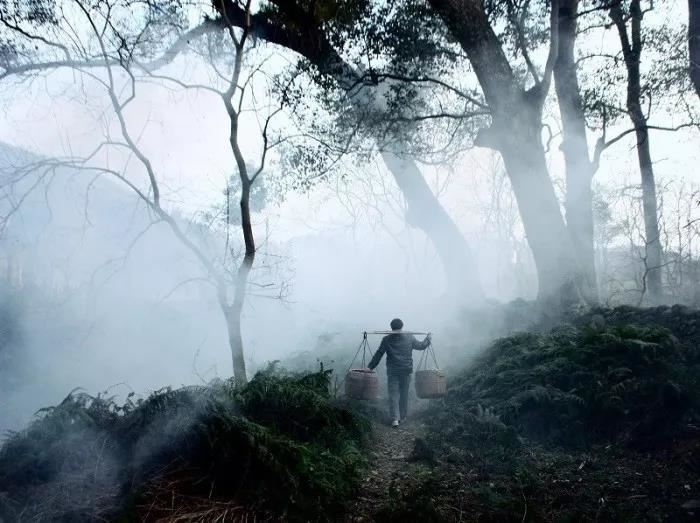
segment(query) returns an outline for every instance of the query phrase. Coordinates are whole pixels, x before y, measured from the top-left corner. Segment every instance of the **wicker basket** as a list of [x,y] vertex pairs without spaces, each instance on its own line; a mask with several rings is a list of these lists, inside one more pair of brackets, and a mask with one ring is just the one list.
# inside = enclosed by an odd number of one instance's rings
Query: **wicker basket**
[[375,371],[368,369],[352,369],[346,374],[345,385],[345,393],[349,398],[364,400],[374,400],[378,399],[379,391],[379,382],[378,377]]
[[447,391],[446,373],[438,369],[434,370],[418,370],[415,374],[415,387],[417,398],[426,399],[432,399],[441,397],[445,395]]

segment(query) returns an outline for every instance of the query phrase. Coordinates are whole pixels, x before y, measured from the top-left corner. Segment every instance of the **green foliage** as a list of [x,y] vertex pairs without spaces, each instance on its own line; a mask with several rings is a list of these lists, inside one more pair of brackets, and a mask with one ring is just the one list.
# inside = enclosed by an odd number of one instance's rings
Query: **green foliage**
[[652,326],[619,325],[602,329],[563,327],[546,334],[526,333],[498,340],[469,369],[454,380],[444,406],[447,411],[461,411],[471,431],[479,413],[488,412],[504,425],[533,440],[569,446],[584,445],[593,441],[622,441],[635,446],[664,444],[678,434],[689,420],[697,416],[700,403],[700,385],[697,378],[698,360],[697,350],[683,346],[665,329]]
[[213,510],[217,503],[231,503],[248,513],[293,519],[329,517],[340,509],[358,480],[364,461],[362,452],[368,436],[369,425],[351,413],[328,403],[329,370],[303,376],[289,376],[272,369],[256,376],[247,387],[237,391],[230,382],[217,382],[208,386],[158,390],[145,400],[134,401],[130,396],[124,404],[117,404],[113,399],[74,391],[59,405],[45,410],[24,431],[10,435],[0,450],[0,518],[14,520],[20,512],[40,520],[91,520],[99,518],[136,517],[146,503],[151,515],[172,516],[173,498]]

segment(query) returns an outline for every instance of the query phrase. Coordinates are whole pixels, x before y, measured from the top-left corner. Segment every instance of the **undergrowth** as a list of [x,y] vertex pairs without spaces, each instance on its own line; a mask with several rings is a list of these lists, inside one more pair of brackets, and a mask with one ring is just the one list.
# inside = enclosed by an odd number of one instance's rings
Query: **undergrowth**
[[0,450],[0,520],[89,521],[98,519],[208,521],[227,515],[234,519],[252,516],[258,519],[322,520],[338,515],[356,485],[364,463],[363,450],[368,440],[369,424],[360,417],[331,403],[328,393],[332,371],[325,370],[301,376],[286,375],[273,367],[256,375],[246,387],[236,390],[230,381],[220,381],[206,386],[159,390],[143,401],[130,397],[121,405],[112,398],[73,391],[59,406],[45,409],[24,431],[10,435]]
[[516,444],[515,434],[535,442],[572,447],[582,447],[594,442],[617,442],[636,447],[649,447],[667,444],[682,432],[684,427],[697,419],[700,402],[699,360],[697,348],[684,346],[665,329],[652,326],[619,325],[596,330],[592,328],[561,327],[546,334],[525,333],[498,340],[468,369],[450,382],[450,390],[441,407],[433,410],[432,423],[436,426],[449,426],[449,432],[458,441],[469,444],[482,440],[500,443],[495,449]]

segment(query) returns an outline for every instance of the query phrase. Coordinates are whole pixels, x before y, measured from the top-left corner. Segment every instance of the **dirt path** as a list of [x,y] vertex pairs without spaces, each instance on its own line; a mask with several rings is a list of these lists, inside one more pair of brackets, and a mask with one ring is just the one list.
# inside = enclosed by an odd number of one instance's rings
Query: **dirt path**
[[373,521],[375,515],[378,510],[390,503],[392,490],[400,490],[411,476],[414,465],[411,459],[417,434],[420,428],[417,422],[409,421],[396,429],[383,423],[375,422],[374,427],[375,442],[371,452],[370,466],[362,480],[359,493],[351,504],[346,518],[346,522],[358,522]]

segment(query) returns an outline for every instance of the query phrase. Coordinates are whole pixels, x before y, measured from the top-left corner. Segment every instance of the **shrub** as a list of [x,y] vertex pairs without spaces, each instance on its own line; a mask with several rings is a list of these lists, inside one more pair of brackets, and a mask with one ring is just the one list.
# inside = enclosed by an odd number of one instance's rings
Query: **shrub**
[[359,479],[369,426],[357,416],[328,402],[330,372],[322,370],[307,376],[287,376],[273,370],[258,374],[247,387],[237,391],[230,382],[216,382],[209,386],[159,390],[144,400],[134,401],[132,396],[122,405],[105,396],[94,397],[74,390],[60,405],[44,410],[24,431],[10,435],[0,450],[0,519],[15,520],[18,514],[41,521],[93,520],[138,517],[180,518],[184,520],[211,520],[224,514],[253,515],[258,518],[319,519],[337,514]]
[[620,441],[636,446],[661,445],[678,435],[688,420],[697,416],[700,397],[697,350],[681,345],[666,329],[650,326],[619,325],[601,329],[563,327],[546,334],[521,334],[498,340],[468,369],[451,382],[450,391],[443,403],[443,411],[468,413],[472,416],[485,409],[521,435],[536,441],[569,446],[585,445],[593,441]]

